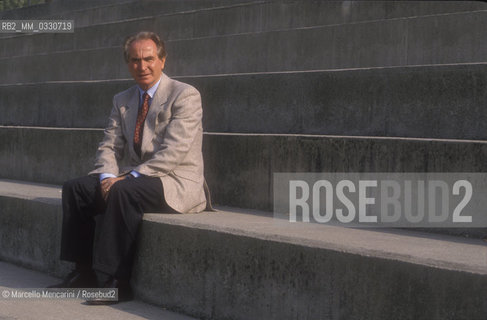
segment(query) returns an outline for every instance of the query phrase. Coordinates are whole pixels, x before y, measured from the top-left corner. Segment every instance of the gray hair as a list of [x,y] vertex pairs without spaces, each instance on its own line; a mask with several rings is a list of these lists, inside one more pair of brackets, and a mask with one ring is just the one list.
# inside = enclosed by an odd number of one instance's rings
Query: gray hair
[[164,43],[156,33],[148,31],[142,31],[130,36],[125,39],[123,49],[124,47],[124,57],[126,62],[128,63],[130,58],[129,54],[129,50],[130,46],[134,41],[143,40],[152,40],[156,45],[158,58],[162,59],[166,57],[165,47]]

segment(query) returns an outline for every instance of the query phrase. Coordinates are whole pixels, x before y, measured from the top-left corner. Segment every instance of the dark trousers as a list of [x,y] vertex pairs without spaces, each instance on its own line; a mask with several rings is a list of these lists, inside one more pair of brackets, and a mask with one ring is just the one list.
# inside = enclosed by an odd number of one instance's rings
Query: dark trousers
[[106,202],[101,195],[100,184],[98,175],[91,175],[68,181],[63,185],[62,195],[63,215],[61,253],[61,259],[77,263],[79,265],[90,265],[96,270],[123,279],[128,279],[130,276],[135,246],[136,235],[144,212],[175,212],[165,202],[163,198],[163,187],[160,178],[143,176],[136,178],[128,178],[117,182],[111,187]]

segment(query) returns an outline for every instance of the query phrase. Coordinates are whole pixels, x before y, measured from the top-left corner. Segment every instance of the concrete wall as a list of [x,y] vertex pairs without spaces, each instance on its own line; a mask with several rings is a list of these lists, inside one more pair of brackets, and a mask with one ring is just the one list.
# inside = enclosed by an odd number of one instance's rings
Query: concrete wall
[[[282,221],[248,212],[232,210],[191,215],[145,214],[137,242],[137,254],[132,281],[137,297],[149,302],[203,319],[420,319],[437,320],[480,319],[486,312],[486,257],[482,240],[468,239],[459,241],[443,236],[409,233],[390,230],[375,231]],[[57,275],[65,274],[71,266],[58,260],[61,215],[59,188],[1,180],[0,185],[0,259]]]
[[[58,1],[48,5],[1,13],[0,18],[60,17],[76,19],[79,27],[73,35],[0,35],[0,177],[25,181],[29,186],[36,182],[57,184],[90,171],[111,104],[111,95],[132,85],[123,62],[119,42],[127,33],[142,28],[154,28],[167,36],[168,55],[167,73],[196,86],[203,94],[206,132],[204,139],[205,172],[215,203],[272,211],[272,176],[274,172],[318,172],[327,171],[402,172],[415,171],[486,172],[485,112],[486,92],[485,4],[481,2],[437,2],[213,1],[132,1],[119,5],[84,6],[81,2]],[[142,224],[133,284],[139,298],[205,319],[479,319],[486,315],[485,247],[481,240],[449,238],[433,239],[431,235],[409,233],[401,238],[393,230],[377,235],[352,229],[314,230],[315,226],[281,225],[266,212],[257,217],[252,209],[250,214],[212,213],[191,216],[147,215]],[[0,198],[0,259],[57,274],[65,274],[69,267],[58,262],[60,203],[3,194]]]
[[9,196],[2,194],[0,198],[1,207],[0,212],[0,259],[26,267],[61,276],[67,274],[72,267],[69,263],[59,261],[61,232],[62,211],[59,203],[48,202],[44,200],[30,201]]
[[[140,248],[134,280],[142,298],[173,309],[187,312],[202,319],[412,319],[478,319],[487,311],[487,304],[483,298],[486,286],[486,278],[470,273],[463,273],[368,256],[356,255],[316,247],[307,243],[283,243],[279,241],[257,239],[253,237],[199,227],[184,222],[167,224],[158,223],[158,216],[144,222],[140,234]],[[262,222],[258,225],[264,228],[269,226]],[[165,243],[164,247],[156,244]]]
[[[215,134],[207,133],[204,138],[205,173],[216,204],[227,205],[272,211],[272,173],[277,172],[487,172],[487,164],[484,160],[487,153],[487,144],[483,141],[428,140],[424,139],[369,138],[329,136],[236,134]],[[10,142],[0,145],[0,174],[2,178],[57,184],[80,175],[84,175],[91,171],[97,145],[103,134],[102,130],[38,129],[40,128],[0,128],[0,140]]]
[[[47,81],[97,80],[130,77],[126,70],[120,50],[120,44],[126,35],[141,29],[166,30],[166,25],[175,26],[180,35],[169,30],[167,45],[169,54],[166,72],[171,76],[314,70],[395,66],[484,62],[487,55],[487,47],[483,45],[485,38],[485,10],[382,20],[367,20],[355,23],[335,24],[313,25],[309,27],[275,27],[261,23],[247,23],[249,19],[257,19],[262,16],[257,12],[248,13],[242,10],[253,7],[247,5],[243,7],[229,8],[231,15],[216,9],[196,11],[193,15],[204,20],[184,28],[166,19],[170,17],[180,22],[187,17],[163,16],[83,28],[74,34],[62,35],[27,35],[8,38],[2,47],[0,64],[5,76],[0,79],[0,83],[19,83]],[[256,30],[244,30],[241,25],[260,25]],[[284,24],[284,16],[279,19],[278,24]],[[228,20],[220,20],[221,15],[225,15]],[[232,14],[241,19],[232,18]]]
[[[485,75],[484,16],[483,3],[471,2],[425,3],[387,2],[347,3],[313,1],[305,2],[287,1],[190,3],[181,13],[180,2],[134,2],[116,6],[84,7],[70,13],[75,16],[92,15],[116,8],[106,23],[82,27],[72,35],[24,35],[5,38],[0,66],[4,72],[0,87],[0,124],[5,143],[1,147],[2,174],[13,179],[57,183],[90,170],[101,131],[68,128],[104,128],[111,105],[111,95],[132,85],[119,46],[114,46],[127,32],[142,27],[174,26],[169,29],[167,73],[196,86],[202,93],[204,105],[205,151],[208,179],[212,185],[214,197],[218,203],[270,210],[271,177],[273,172],[285,170],[377,170],[381,171],[428,170],[483,170],[484,142],[399,139],[388,140],[354,138],[349,136],[367,136],[439,139],[485,139]],[[144,18],[139,15],[149,7],[153,15]],[[282,161],[273,167],[274,156]],[[187,20],[191,21],[185,29],[180,25]],[[61,1],[51,7],[67,5]],[[341,137],[324,137],[319,135],[336,135]]]
[[[413,67],[331,72],[312,72],[186,77],[177,78],[198,88],[202,95],[204,110],[204,129],[208,132],[312,134],[461,139],[478,139],[483,140],[487,138],[487,111],[484,107],[487,103],[487,64],[482,64],[434,67]],[[98,81],[100,82],[44,83],[25,85],[0,85],[0,125],[101,128],[105,126],[112,104],[112,95],[133,85],[132,80],[114,81]]]

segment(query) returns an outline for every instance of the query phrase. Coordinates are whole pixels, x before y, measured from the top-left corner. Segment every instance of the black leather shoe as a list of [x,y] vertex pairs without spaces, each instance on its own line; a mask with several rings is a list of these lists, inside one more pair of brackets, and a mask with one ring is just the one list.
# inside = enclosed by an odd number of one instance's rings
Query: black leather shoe
[[84,271],[74,270],[67,275],[63,282],[53,285],[46,287],[49,288],[97,288],[97,278],[95,272],[91,270],[89,271]]
[[115,304],[119,302],[124,302],[128,301],[133,300],[134,297],[128,280],[122,279],[118,279],[114,277],[110,277],[105,283],[102,287],[108,289],[112,288],[114,289],[118,289],[118,301],[101,298],[91,299],[86,301],[87,304],[94,305],[104,305]]

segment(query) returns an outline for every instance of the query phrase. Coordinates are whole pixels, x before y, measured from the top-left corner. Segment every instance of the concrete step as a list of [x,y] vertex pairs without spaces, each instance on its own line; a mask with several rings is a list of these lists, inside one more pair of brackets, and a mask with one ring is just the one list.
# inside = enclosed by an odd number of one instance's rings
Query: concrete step
[[[487,141],[341,136],[210,133],[205,133],[203,148],[205,163],[205,172],[215,203],[225,205],[271,211],[273,207],[272,178],[274,172],[487,172],[487,165],[485,158],[487,147]],[[59,184],[73,177],[84,175],[91,171],[97,146],[103,135],[103,129],[77,129],[22,127],[0,127],[0,176],[4,178],[37,182]]]
[[482,31],[485,27],[487,10],[473,13],[462,13],[436,16],[374,21],[350,24],[276,31],[241,35],[174,41],[168,43],[169,56],[177,57],[178,61],[168,60],[167,73],[175,75],[222,74],[256,72],[264,72],[374,67],[480,62],[485,61],[484,57],[487,47],[482,46],[484,35]]
[[[232,1],[234,0],[156,1],[143,0],[139,1],[128,0],[100,1],[55,1],[50,3],[13,10],[0,12],[0,19],[75,19],[77,28],[91,25],[163,14],[174,14],[196,10],[251,3],[253,7],[243,14],[253,17],[259,17],[258,21],[252,20],[246,22],[256,22],[274,26],[290,28],[325,24],[338,24],[371,20],[392,19],[397,18],[485,10],[486,5],[478,1],[423,1],[419,2],[401,1],[377,1],[366,3],[359,1],[350,1],[346,3],[338,1],[310,1],[288,0],[283,1],[247,0]],[[275,20],[279,15],[283,18]]]
[[[165,40],[184,38],[192,38],[196,36],[220,34],[215,29],[221,30],[222,26],[217,24],[217,19],[227,15],[236,15],[233,11],[245,11],[246,7],[251,7],[255,2],[248,3],[244,0],[240,2],[231,2],[225,6],[223,1],[212,2],[204,1],[198,5],[194,4],[196,10],[191,8],[192,2],[151,2],[141,1],[133,2],[128,5],[106,6],[76,13],[76,17],[71,17],[75,22],[75,33],[55,34],[42,33],[34,34],[13,34],[3,37],[2,42],[4,44],[0,50],[0,57],[11,56],[20,56],[46,53],[59,51],[91,49],[112,46],[120,46],[127,36],[141,30],[158,30]],[[82,23],[88,19],[92,20],[105,13],[97,13],[98,9],[109,12],[108,16],[124,14],[125,18],[120,17],[113,21],[106,19],[90,23]],[[228,32],[235,28],[245,30],[243,26],[232,27],[230,22],[227,23]],[[215,6],[221,2],[223,6],[198,8],[204,4]],[[183,10],[182,4],[186,6],[186,10],[178,12],[177,10]],[[168,5],[176,7],[171,9],[166,8]],[[62,19],[68,19],[65,15]],[[262,4],[261,0],[257,4]],[[82,12],[82,16],[77,18]]]
[[[219,212],[184,215],[145,213],[139,234],[132,283],[139,299],[204,319],[395,319],[481,319],[487,311],[487,256],[486,243],[476,239],[465,239],[400,230],[365,230],[304,223],[294,223],[265,216],[261,212],[221,207]],[[52,266],[60,263],[54,249],[57,245],[61,211],[59,206],[45,207],[37,199],[50,198],[52,203],[59,201],[59,187],[24,183],[2,180],[0,184],[0,237],[9,240],[0,242],[0,256],[2,260],[25,265],[26,260],[36,261],[30,267],[49,272],[55,272]],[[36,224],[46,226],[35,233]],[[34,256],[33,251],[47,254]]]
[[[157,14],[195,10],[236,3],[232,0],[186,0],[182,1],[176,0],[102,0],[56,0],[49,3],[0,12],[0,19],[5,20],[14,20],[29,19],[33,20],[44,19],[75,19],[76,27],[82,27],[90,25],[128,19]],[[450,6],[452,10],[475,10],[477,6],[470,4],[465,6]],[[238,2],[247,2],[253,0],[238,0]]]
[[[120,46],[127,35],[145,29],[159,31],[165,40],[175,40],[238,34],[263,32],[362,22],[366,21],[394,19],[401,17],[416,17],[424,15],[479,11],[487,9],[486,5],[477,2],[461,3],[449,1],[445,3],[431,2],[391,2],[387,1],[361,2],[351,2],[348,7],[339,1],[283,1],[271,2],[265,1],[243,2],[234,2],[217,7],[177,12],[165,9],[147,8],[148,3],[141,1],[120,5],[106,6],[78,12],[71,18],[75,20],[77,31],[73,34],[16,34],[2,40],[0,51],[0,57],[31,55],[59,51],[91,49],[112,46]],[[86,24],[82,22],[90,17],[92,23]],[[111,15],[121,15],[116,19],[111,19]],[[102,16],[103,20],[95,22],[98,16]],[[108,12],[102,14],[97,11],[102,9]],[[165,1],[157,5],[169,5]],[[126,12],[123,16],[120,11]]]
[[[83,300],[48,299],[24,299],[0,298],[0,316],[4,319],[41,320],[62,320],[66,319],[89,320],[117,319],[124,320],[158,319],[163,320],[197,320],[194,318],[168,311],[163,308],[145,303],[138,300],[120,303],[116,305],[108,306],[94,306],[86,305]],[[23,291],[31,292],[27,288],[36,288],[38,292],[42,292],[41,289],[49,285],[60,282],[60,279],[54,277],[40,272],[20,267],[10,263],[0,262],[0,291],[14,292]]]
[[[53,20],[74,20],[76,30],[92,25],[103,24],[109,23],[121,20],[127,20],[162,14],[172,14],[184,11],[190,11],[227,5],[235,4],[234,0],[186,0],[182,1],[174,0],[166,0],[162,1],[154,0],[112,0],[108,1],[90,0],[75,1],[69,0],[57,0],[50,3],[25,7],[19,9],[0,12],[0,19],[9,20],[37,20],[42,19]],[[14,35],[7,33],[0,33],[0,39],[7,39],[28,36],[28,34]],[[67,42],[66,37],[60,41]],[[245,2],[248,0],[239,0],[239,2]],[[68,43],[73,39],[71,38]]]
[[133,0],[105,0],[101,2],[98,0],[83,0],[79,1],[73,0],[55,0],[48,3],[26,6],[20,8],[8,10],[0,11],[0,19],[5,20],[28,19],[39,19],[53,17],[51,16],[66,14],[75,11],[88,9],[92,7],[101,7],[105,6],[110,7],[121,5],[123,6],[135,1]]
[[462,65],[428,66],[283,73],[268,73],[203,77],[185,77],[181,79],[197,87],[202,92],[205,115],[204,128],[210,132],[342,135],[349,136],[368,136],[487,140],[487,111],[483,106],[487,105],[487,95],[484,89],[487,84],[487,64],[468,64]]
[[50,127],[61,127],[102,128],[106,126],[112,105],[113,95],[135,85],[134,80],[115,80],[111,81],[91,81],[45,82],[23,85],[0,85],[0,117],[1,125],[14,125]]
[[[209,132],[345,135],[487,140],[487,106],[487,96],[484,89],[487,83],[487,64],[469,64],[465,65],[388,68],[286,73],[265,73],[177,78],[198,88],[202,95],[204,111],[204,129]],[[0,125],[24,126],[104,128],[111,108],[113,95],[133,85],[133,80],[110,81],[43,83],[24,85],[0,85]]]
[[[165,71],[171,76],[204,75],[261,72],[273,72],[346,68],[358,68],[469,63],[484,62],[487,54],[487,46],[482,46],[487,20],[487,10],[470,13],[460,13],[434,16],[387,20],[341,25],[265,32],[171,41],[167,43],[168,58]],[[76,51],[71,50],[37,55],[4,58],[0,59],[0,68],[4,73],[0,83],[7,84],[47,81],[121,79],[129,77],[122,55],[120,46]]]

